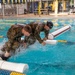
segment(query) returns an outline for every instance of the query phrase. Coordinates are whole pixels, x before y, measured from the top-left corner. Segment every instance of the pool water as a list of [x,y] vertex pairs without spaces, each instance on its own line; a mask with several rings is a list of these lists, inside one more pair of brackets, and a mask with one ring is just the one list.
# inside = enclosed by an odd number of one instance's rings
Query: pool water
[[[48,19],[49,20],[47,21],[52,21],[54,25],[53,29],[49,32],[52,32],[66,25],[71,25],[71,27],[72,25],[71,30],[68,31],[55,38],[57,40],[66,40],[69,42],[67,43],[58,43],[54,45],[47,44],[44,46],[43,46],[37,42],[33,45],[30,46],[26,49],[21,49],[21,52],[20,52],[15,55],[11,57],[10,57],[8,61],[20,63],[27,63],[29,66],[29,68],[27,72],[23,72],[26,73],[28,75],[75,75],[75,42],[74,44],[75,40],[75,19],[64,19],[66,20],[62,19]],[[46,22],[47,20],[47,19],[40,19],[42,20],[38,19],[37,20],[35,19],[36,20],[32,19],[33,20],[27,19],[28,20],[24,19],[13,20],[7,20],[3,19],[5,20],[0,20],[0,36],[2,36],[6,37],[7,30],[9,29],[12,24],[19,23],[28,23],[34,21],[39,21],[44,22],[42,21]],[[0,45],[2,45],[4,40],[4,42],[7,41],[7,37],[6,39],[4,38],[0,38]],[[43,32],[40,34],[42,38],[43,36],[44,38],[44,34]],[[72,42],[74,43],[71,43]]]

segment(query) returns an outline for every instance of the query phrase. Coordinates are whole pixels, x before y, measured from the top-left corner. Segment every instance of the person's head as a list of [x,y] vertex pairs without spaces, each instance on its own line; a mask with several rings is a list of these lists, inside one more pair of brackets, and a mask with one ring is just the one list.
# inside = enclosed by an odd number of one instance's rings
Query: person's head
[[47,31],[48,30],[52,29],[53,25],[53,23],[52,22],[48,22],[48,20],[44,27]]
[[32,31],[30,26],[26,25],[22,30],[22,34],[24,34],[24,36],[30,36],[30,35]]

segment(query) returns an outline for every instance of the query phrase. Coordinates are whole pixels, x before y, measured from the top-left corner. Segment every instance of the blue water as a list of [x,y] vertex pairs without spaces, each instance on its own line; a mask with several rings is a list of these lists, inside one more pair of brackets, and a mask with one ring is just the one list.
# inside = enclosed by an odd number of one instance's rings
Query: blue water
[[[8,59],[10,60],[7,61],[22,63],[27,63],[29,66],[29,70],[27,72],[23,72],[26,73],[28,75],[75,75],[75,43],[72,42],[75,42],[75,19],[64,19],[66,20],[62,19],[48,19],[49,20],[48,21],[52,21],[54,25],[53,29],[49,32],[52,32],[66,25],[70,25],[72,26],[71,30],[68,31],[55,38],[57,40],[66,40],[69,42],[67,43],[58,43],[55,45],[45,44],[47,45],[43,46],[37,42],[33,45],[29,46],[27,49],[24,49],[20,52]],[[35,20],[31,19],[33,20],[28,19],[28,20],[25,19],[21,20],[23,19],[19,19],[17,20],[0,20],[0,36],[2,36],[6,37],[7,30],[9,29],[11,25],[19,22],[20,23],[28,23],[34,21],[39,21],[43,22],[44,20],[44,22],[47,21],[47,18],[46,21],[45,19],[41,20],[37,19],[39,20]],[[2,41],[4,40],[4,38],[0,38],[0,42],[1,42],[0,44],[4,44],[3,43]],[[44,33],[39,34],[42,36],[40,37],[44,37]],[[6,39],[5,39],[6,41],[8,40]]]

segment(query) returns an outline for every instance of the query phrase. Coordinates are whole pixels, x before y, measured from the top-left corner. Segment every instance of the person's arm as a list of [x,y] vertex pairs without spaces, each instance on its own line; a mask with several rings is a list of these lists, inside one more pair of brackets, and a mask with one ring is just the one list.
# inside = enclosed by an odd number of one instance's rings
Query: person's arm
[[40,26],[37,26],[36,31],[35,29],[35,34],[34,35],[39,42],[40,43],[44,42],[43,41],[40,36]]
[[14,28],[13,30],[14,25],[12,26],[11,27],[8,31],[7,34],[7,38],[13,41],[16,37],[16,32]]
[[45,37],[44,40],[47,40],[48,39],[49,31],[50,30],[45,30],[44,33],[45,33]]
[[7,35],[8,39],[11,39],[13,42],[13,40],[20,41],[22,35],[23,37],[23,34],[21,32],[22,27],[16,26],[10,26],[12,27],[8,30]]
[[40,44],[45,45],[46,44],[41,38],[39,33],[37,31],[35,34],[36,38],[39,42]]
[[39,34],[36,30],[35,35],[36,39],[40,42],[38,43],[42,43],[43,41],[40,36],[40,32]]

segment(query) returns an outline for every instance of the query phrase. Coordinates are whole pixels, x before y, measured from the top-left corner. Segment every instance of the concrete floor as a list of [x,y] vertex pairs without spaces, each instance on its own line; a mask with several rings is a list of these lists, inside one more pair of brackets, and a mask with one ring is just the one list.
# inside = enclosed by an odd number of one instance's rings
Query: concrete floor
[[56,15],[52,13],[48,15],[43,14],[45,15],[40,15],[28,14],[20,15],[16,15],[4,16],[5,17],[1,16],[0,15],[0,19],[11,18],[11,19],[15,18],[19,18],[32,19],[51,19],[55,18],[53,19],[58,18],[65,19],[69,18],[67,19],[71,18],[75,18],[75,14],[71,13],[73,14],[64,13],[60,13]]

